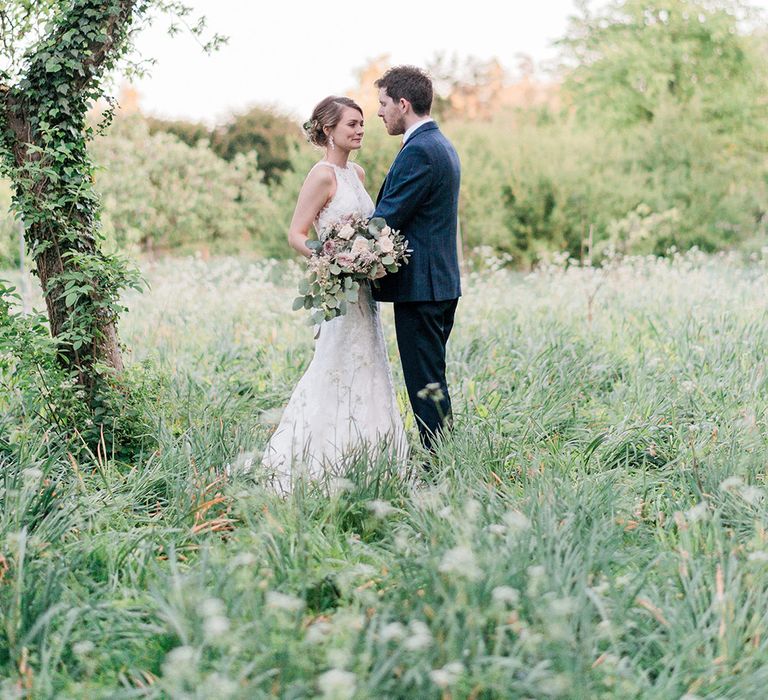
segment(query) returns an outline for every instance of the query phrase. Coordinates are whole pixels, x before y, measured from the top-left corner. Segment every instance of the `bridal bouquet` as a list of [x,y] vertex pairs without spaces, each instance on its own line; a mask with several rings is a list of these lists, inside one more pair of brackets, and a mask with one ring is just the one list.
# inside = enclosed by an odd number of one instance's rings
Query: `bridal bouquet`
[[396,272],[403,264],[407,264],[409,255],[408,242],[400,232],[392,230],[381,217],[368,219],[353,215],[344,218],[327,229],[323,241],[308,241],[307,245],[313,252],[308,260],[307,273],[298,286],[299,295],[293,302],[293,310],[306,309],[312,311],[308,323],[315,324],[346,314],[349,304],[358,302],[360,282],[366,280],[374,281],[383,272]]

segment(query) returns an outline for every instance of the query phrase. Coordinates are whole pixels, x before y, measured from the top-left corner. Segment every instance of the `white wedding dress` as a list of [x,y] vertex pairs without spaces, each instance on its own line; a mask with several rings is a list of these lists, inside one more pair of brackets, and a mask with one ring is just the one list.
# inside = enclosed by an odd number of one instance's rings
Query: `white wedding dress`
[[[408,454],[407,442],[395,395],[377,302],[372,299],[369,285],[362,282],[358,302],[349,304],[347,314],[321,324],[313,359],[292,394],[280,421],[265,450],[262,463],[274,476],[276,488],[284,494],[291,492],[299,478],[317,479],[328,476],[342,477],[351,460],[366,454],[374,458],[382,454],[402,465]],[[320,241],[329,226],[349,214],[372,215],[374,207],[351,162],[344,168],[322,161],[314,167],[332,167],[336,177],[336,191],[330,202],[319,212],[314,224]]]

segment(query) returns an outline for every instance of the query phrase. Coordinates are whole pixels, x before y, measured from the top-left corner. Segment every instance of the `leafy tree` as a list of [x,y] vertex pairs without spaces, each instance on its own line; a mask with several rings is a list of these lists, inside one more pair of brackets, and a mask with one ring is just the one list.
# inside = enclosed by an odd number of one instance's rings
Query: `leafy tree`
[[256,152],[260,169],[264,172],[265,179],[269,184],[279,180],[283,173],[291,167],[291,151],[297,147],[301,139],[300,127],[295,120],[271,108],[254,107],[244,113],[233,116],[230,121],[214,130],[211,141],[213,150],[221,157],[227,160],[232,160],[239,154],[246,154],[252,151]]
[[766,85],[765,65],[740,29],[740,24],[753,14],[736,0],[614,0],[598,11],[591,11],[586,0],[579,3],[581,14],[572,19],[568,34],[560,43],[572,68],[568,73],[566,83],[580,114],[599,123],[623,126],[652,121],[661,111],[670,107],[685,108],[687,116],[710,122],[719,122],[722,128],[740,127],[759,115],[765,106],[761,98]]
[[[14,207],[25,223],[27,241],[45,297],[51,334],[57,340],[59,361],[64,369],[73,373],[93,401],[100,374],[97,366],[102,363],[120,371],[123,365],[116,331],[120,290],[137,281],[118,257],[103,254],[99,248],[99,201],[93,189],[93,167],[86,147],[93,130],[85,122],[89,105],[106,94],[105,79],[119,60],[130,53],[132,33],[151,19],[151,11],[169,12],[188,17],[190,9],[177,2],[142,0],[6,0],[0,7],[0,21],[4,50],[0,67],[0,172],[14,183]],[[200,35],[206,26],[201,20],[192,29]],[[216,36],[206,47],[214,48],[222,39]]]
[[281,247],[288,253],[285,236],[291,213],[279,210],[263,179],[255,153],[238,154],[231,163],[218,157],[203,140],[187,145],[172,134],[163,132],[150,134],[148,122],[140,115],[117,119],[108,133],[95,139],[91,149],[94,159],[100,166],[96,174],[96,186],[104,201],[104,231],[107,239],[122,250],[163,251],[201,249],[212,249],[218,252],[257,251],[271,254]]
[[152,117],[144,117],[151,135],[159,133],[168,133],[173,135],[181,141],[189,146],[195,146],[201,141],[210,141],[211,135],[211,130],[202,123],[183,120],[169,120]]

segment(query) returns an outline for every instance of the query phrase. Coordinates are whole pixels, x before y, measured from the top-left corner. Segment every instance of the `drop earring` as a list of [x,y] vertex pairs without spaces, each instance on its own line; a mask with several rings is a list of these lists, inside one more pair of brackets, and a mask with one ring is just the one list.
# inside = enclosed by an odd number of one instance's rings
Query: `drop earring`
[[334,140],[332,135],[330,135],[329,138],[329,143],[332,150],[335,150],[335,145]]

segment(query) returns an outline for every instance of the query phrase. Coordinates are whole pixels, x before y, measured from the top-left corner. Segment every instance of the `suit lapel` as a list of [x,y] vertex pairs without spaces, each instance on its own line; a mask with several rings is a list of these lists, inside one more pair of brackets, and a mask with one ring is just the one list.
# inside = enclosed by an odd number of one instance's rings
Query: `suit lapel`
[[383,183],[382,184],[377,196],[376,201],[377,206],[383,196],[390,178],[394,166],[402,152],[413,142],[413,139],[418,137],[423,134],[433,130],[438,129],[437,123],[433,121],[425,124],[416,129],[405,144],[401,148],[392,163]]

